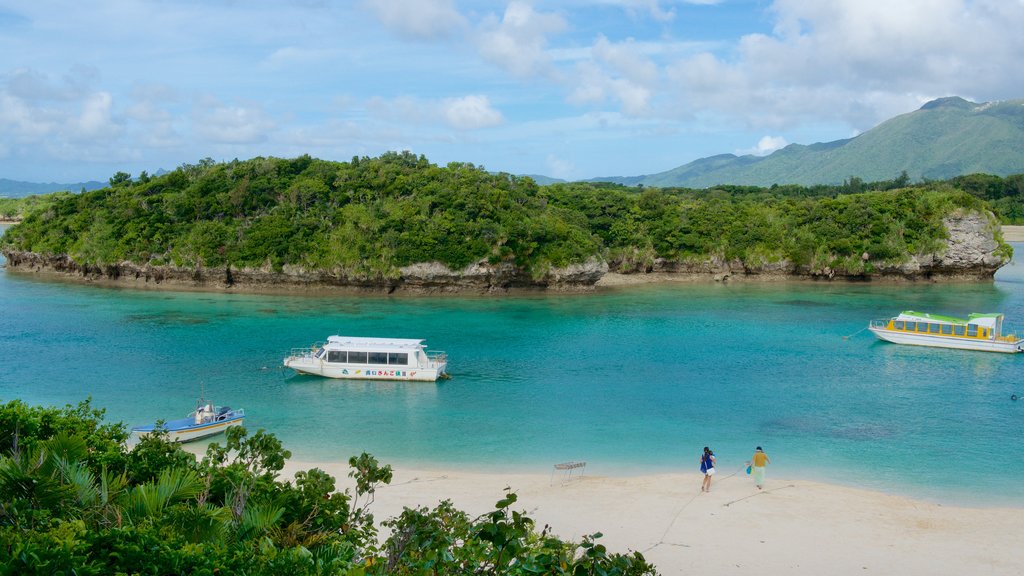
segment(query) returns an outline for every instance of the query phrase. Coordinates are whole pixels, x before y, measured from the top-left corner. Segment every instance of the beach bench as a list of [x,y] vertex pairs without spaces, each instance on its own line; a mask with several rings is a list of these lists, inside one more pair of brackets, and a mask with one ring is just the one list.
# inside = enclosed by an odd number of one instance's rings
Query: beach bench
[[560,472],[560,483],[564,484],[572,480],[575,471],[577,478],[582,477],[586,465],[586,461],[569,461],[566,462],[554,464],[550,484],[553,484],[554,478],[556,473]]

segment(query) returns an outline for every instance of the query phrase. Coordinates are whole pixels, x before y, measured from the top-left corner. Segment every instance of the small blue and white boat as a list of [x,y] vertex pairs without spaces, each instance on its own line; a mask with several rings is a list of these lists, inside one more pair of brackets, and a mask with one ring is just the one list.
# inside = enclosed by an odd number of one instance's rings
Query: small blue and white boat
[[[195,410],[187,418],[167,421],[159,425],[169,433],[169,439],[174,442],[188,442],[222,433],[229,427],[243,424],[244,418],[244,409],[235,409],[225,406],[216,406],[206,403],[200,399]],[[157,425],[153,424],[133,427],[132,431],[142,437],[153,432]]]

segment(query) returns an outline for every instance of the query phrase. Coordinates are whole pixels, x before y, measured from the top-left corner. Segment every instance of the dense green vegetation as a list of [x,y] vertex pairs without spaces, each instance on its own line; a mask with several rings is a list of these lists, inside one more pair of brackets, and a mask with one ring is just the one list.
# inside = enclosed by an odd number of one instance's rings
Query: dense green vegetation
[[53,193],[40,195],[33,195],[20,198],[6,198],[0,197],[0,219],[7,220],[17,220],[22,218],[31,212],[48,208],[59,200],[66,197],[71,196],[71,192],[57,192]]
[[533,519],[513,509],[517,495],[507,492],[492,512],[473,518],[446,501],[434,508],[406,509],[400,516],[384,521],[391,535],[381,542],[370,508],[375,490],[391,481],[392,471],[365,453],[349,460],[355,491],[337,492],[334,478],[317,468],[296,473],[294,480],[282,480],[278,476],[290,454],[273,435],[262,430],[250,436],[244,428],[230,428],[225,445],[211,444],[201,460],[166,439],[166,434],[146,438],[128,450],[124,426],[103,423],[103,413],[86,402],[60,409],[33,407],[14,401],[0,406],[0,574],[37,575],[65,574],[90,575],[126,574],[371,575],[494,574],[643,575],[656,573],[640,553],[614,554],[595,542],[600,533],[573,544],[535,530]]
[[205,160],[157,177],[116,174],[107,189],[49,198],[4,235],[2,248],[54,255],[67,254],[78,263],[92,265],[125,261],[190,268],[265,268],[280,271],[286,266],[326,272],[342,278],[395,279],[400,267],[419,262],[440,262],[455,270],[480,261],[513,264],[535,279],[552,268],[600,257],[622,272],[646,269],[658,258],[672,261],[739,260],[751,267],[786,260],[808,271],[829,268],[851,274],[871,273],[879,263],[902,263],[912,255],[936,250],[945,236],[942,219],[958,209],[987,210],[989,200],[1010,222],[1022,217],[1021,177],[973,176],[946,182],[910,183],[906,173],[891,181],[866,183],[854,177],[837,186],[718,187],[710,189],[648,189],[596,183],[555,184],[540,188],[531,178],[489,173],[474,165],[454,163],[442,168],[407,152],[333,163],[304,156],[293,159],[262,158],[222,163]]

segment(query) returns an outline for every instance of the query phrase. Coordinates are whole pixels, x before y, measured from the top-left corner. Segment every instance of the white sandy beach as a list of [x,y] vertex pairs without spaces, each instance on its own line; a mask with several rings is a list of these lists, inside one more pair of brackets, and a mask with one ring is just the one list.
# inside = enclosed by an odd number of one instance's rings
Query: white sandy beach
[[1008,242],[1019,242],[1024,241],[1024,226],[1015,226],[1003,225],[1001,228],[1004,240]]
[[[602,477],[586,474],[567,482],[543,473],[487,473],[396,469],[392,484],[378,490],[372,509],[378,521],[398,515],[404,507],[433,506],[445,498],[472,515],[491,511],[507,485],[520,496],[515,509],[526,511],[541,527],[547,523],[559,537],[573,540],[598,531],[605,535],[599,541],[615,552],[640,551],[664,574],[850,575],[854,574],[1017,575],[1024,573],[1024,510],[1013,508],[974,509],[944,506],[890,495],[813,482],[776,478],[770,468],[766,490],[759,493],[745,473],[726,471],[716,476],[711,493],[700,493],[700,475],[687,473],[623,477]],[[282,477],[292,478],[295,471],[318,467],[337,477],[339,490],[351,484],[346,463],[290,462]]]

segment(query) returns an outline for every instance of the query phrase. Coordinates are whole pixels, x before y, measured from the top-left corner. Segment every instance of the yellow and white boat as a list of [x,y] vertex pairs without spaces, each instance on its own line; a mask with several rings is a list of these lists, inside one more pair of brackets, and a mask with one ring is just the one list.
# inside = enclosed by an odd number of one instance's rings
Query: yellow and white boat
[[965,319],[935,314],[905,311],[893,318],[870,321],[868,328],[879,338],[893,343],[960,349],[1012,353],[1024,351],[1024,340],[1021,333],[1009,329],[1004,335],[1003,313],[972,314]]

